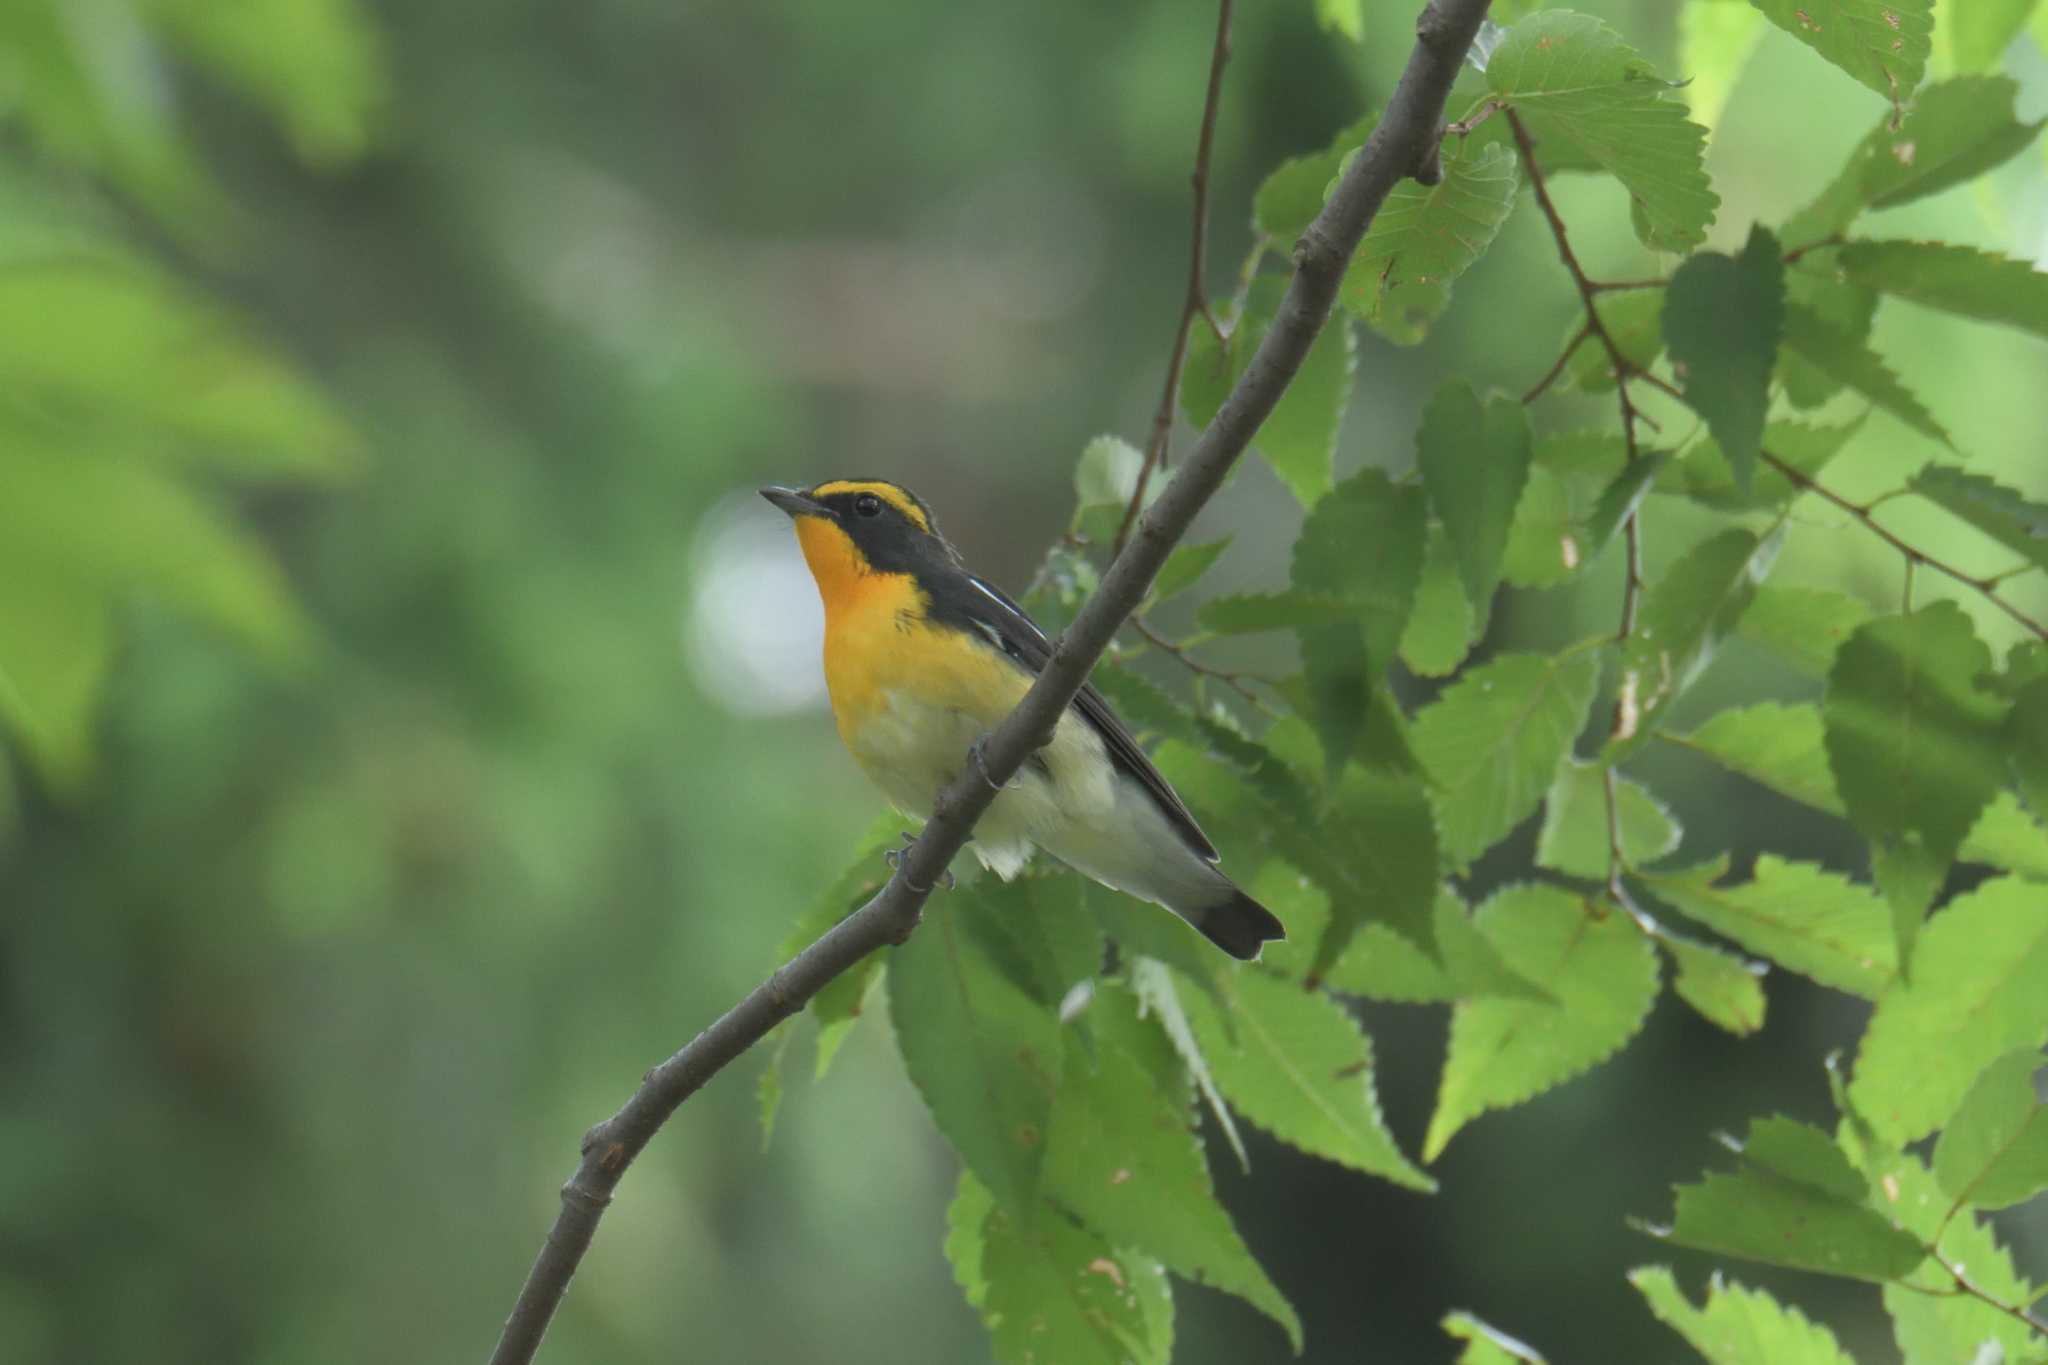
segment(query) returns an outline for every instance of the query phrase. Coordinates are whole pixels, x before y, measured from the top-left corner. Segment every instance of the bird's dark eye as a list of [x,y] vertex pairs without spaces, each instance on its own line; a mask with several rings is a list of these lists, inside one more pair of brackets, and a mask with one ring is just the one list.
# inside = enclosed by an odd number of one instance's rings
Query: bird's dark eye
[[871,493],[863,493],[856,496],[852,504],[853,509],[858,516],[873,518],[881,513],[883,504],[879,497]]

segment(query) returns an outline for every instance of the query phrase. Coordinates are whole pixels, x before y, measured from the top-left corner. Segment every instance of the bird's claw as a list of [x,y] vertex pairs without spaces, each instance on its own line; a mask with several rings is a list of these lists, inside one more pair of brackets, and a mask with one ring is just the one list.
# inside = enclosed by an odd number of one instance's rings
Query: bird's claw
[[[892,872],[899,870],[903,859],[914,844],[917,837],[905,830],[901,835],[902,843],[900,847],[884,850],[883,859]],[[947,891],[954,889],[957,881],[948,867],[942,871],[940,886]],[[919,886],[912,881],[910,888],[922,894],[929,894],[933,888],[929,886]]]
[[985,783],[993,790],[999,792],[1019,784],[1014,781],[1008,784],[997,783],[989,773],[985,751],[990,736],[984,735],[970,747],[970,756],[975,767]]

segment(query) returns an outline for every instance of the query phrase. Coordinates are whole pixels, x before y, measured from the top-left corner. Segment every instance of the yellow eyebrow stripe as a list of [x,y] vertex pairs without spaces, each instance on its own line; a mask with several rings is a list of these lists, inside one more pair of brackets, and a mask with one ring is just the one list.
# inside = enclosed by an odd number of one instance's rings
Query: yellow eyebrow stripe
[[897,509],[920,530],[930,531],[930,524],[925,512],[912,498],[896,485],[880,481],[836,481],[816,486],[811,491],[811,497],[822,498],[844,494],[871,493]]

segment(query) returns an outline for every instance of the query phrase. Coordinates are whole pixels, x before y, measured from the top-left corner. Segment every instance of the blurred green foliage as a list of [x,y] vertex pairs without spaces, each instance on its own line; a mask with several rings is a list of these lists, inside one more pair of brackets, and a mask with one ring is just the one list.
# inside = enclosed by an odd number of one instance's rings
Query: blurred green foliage
[[[0,716],[13,736],[0,789],[0,1360],[473,1358],[496,1331],[585,1127],[768,967],[792,921],[841,870],[875,809],[809,693],[749,682],[750,649],[777,678],[816,663],[735,617],[809,623],[815,610],[775,515],[747,500],[754,484],[876,472],[917,486],[986,573],[1020,590],[1067,512],[1073,459],[1096,432],[1144,430],[1185,265],[1185,187],[1212,16],[1183,6],[756,5],[351,3],[337,0],[15,0],[0,15]],[[1564,1360],[1643,1359],[1672,1348],[1621,1277],[1655,1250],[1620,1225],[1700,1170],[1700,1134],[1770,1112],[1827,1113],[1819,1055],[1856,1037],[1855,1004],[1775,977],[1758,1037],[1724,1037],[1664,997],[1621,1059],[1530,1106],[1474,1122],[1432,1167],[1434,1200],[1247,1136],[1254,1173],[1214,1167],[1245,1242],[1302,1316],[1311,1360],[1449,1358],[1437,1319],[1468,1306]],[[632,1174],[550,1340],[546,1359],[962,1360],[990,1349],[939,1248],[956,1174],[870,1009],[842,1000],[844,1059],[817,1087],[793,1085],[765,1154],[741,1076],[697,1099]],[[1204,522],[1200,539],[1235,536],[1203,595],[1295,582],[1286,559],[1325,457],[1406,472],[1424,398],[1450,373],[1520,389],[1574,325],[1576,301],[1526,197],[1456,289],[1421,279],[1346,303],[1409,350],[1366,333],[1322,368],[1356,390],[1287,426],[1288,478],[1248,470]],[[1639,48],[1676,47],[1722,203],[1708,245],[1738,252],[1751,220],[1846,213],[1903,193],[1872,128],[1883,102],[1742,4],[1599,7]],[[1284,157],[1318,152],[1381,100],[1407,48],[1413,5],[1319,0],[1243,11],[1218,131],[1216,263],[1250,245],[1253,190]],[[2041,499],[2039,343],[1887,306],[1873,336],[1975,471]],[[1528,487],[1589,550],[1563,577],[1509,540],[1488,646],[1542,650],[1608,627],[1619,579],[1592,454],[1546,461],[1540,432]],[[1636,770],[1680,817],[1689,851],[1757,847],[1860,871],[1861,848],[1773,768],[1761,794],[1686,750],[1657,746]],[[2022,254],[2043,235],[2042,161],[2033,150],[1961,190],[1890,209],[1884,230]],[[2048,110],[2048,71],[2022,6],[1936,10],[1931,74],[2006,69],[2019,102],[1972,101],[2000,129]],[[1388,1126],[1409,1151],[1421,1146],[1446,1028],[1442,1014],[1377,1003],[1364,1012]],[[1805,511],[1772,576],[1893,608],[1897,558],[1839,519]],[[1738,635],[1672,713],[1682,727],[1736,704],[1814,699],[1815,672]],[[1596,275],[1655,273],[1613,182],[1571,176],[1554,187]],[[1275,1329],[1221,1295],[1176,1286],[1178,1361],[1272,1358]],[[1835,475],[1853,498],[1890,491],[1926,463],[1928,443],[1881,415]],[[1888,506],[1889,525],[1986,573],[2007,559],[1939,506]],[[1790,1281],[1862,1362],[1893,1349],[1864,1294]],[[1913,1158],[1874,1154],[1854,1178],[1929,1205],[1923,1237],[1950,1202]],[[1690,1337],[1751,1300],[1723,1287],[1701,1308],[1654,1280],[1651,1302]],[[1648,551],[1653,577],[1714,523],[1668,499]],[[1975,1345],[1972,1327],[1894,1287],[1927,1351]],[[1417,570],[1446,597],[1484,565],[1447,539]],[[1999,1223],[2026,1265],[2048,1264],[2038,1201]],[[1450,187],[1486,203],[1503,155],[1477,140]],[[1216,647],[1224,663],[1278,672],[1269,635]],[[1794,277],[1793,300],[1836,326],[1855,306]],[[1464,1010],[1468,1033],[1550,1008],[1537,1000]],[[2001,658],[2016,631],[1973,599],[1961,604]],[[1517,1357],[1466,1318],[1467,1359]],[[1599,393],[1561,399],[1576,416],[1611,412]],[[1876,171],[1829,181],[1863,144]],[[2009,590],[2042,614],[2039,577]],[[989,1248],[1029,1270],[1022,1238]]]

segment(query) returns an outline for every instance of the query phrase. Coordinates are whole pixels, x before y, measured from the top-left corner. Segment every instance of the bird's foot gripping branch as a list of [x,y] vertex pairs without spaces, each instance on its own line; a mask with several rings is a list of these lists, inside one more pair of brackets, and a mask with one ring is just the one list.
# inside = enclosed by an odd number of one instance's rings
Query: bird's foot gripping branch
[[[496,1357],[530,1359],[619,1178],[665,1119],[708,1078],[807,1003],[828,1061],[883,973],[901,1061],[964,1167],[945,1242],[1002,1361],[1164,1362],[1172,1352],[1174,1276],[1236,1294],[1301,1343],[1302,1323],[1215,1196],[1202,1127],[1244,1159],[1240,1121],[1312,1155],[1422,1193],[1436,1184],[1391,1135],[1351,997],[1446,1009],[1450,1041],[1418,1156],[1432,1163],[1468,1124],[1584,1075],[1629,1045],[1662,992],[1738,1040],[1763,1028],[1768,969],[1873,1002],[1853,1059],[1827,1069],[1836,1114],[1824,1123],[1730,1114],[1732,1156],[1643,1229],[1668,1248],[1861,1280],[1911,1365],[2048,1358],[2037,1289],[1982,1216],[2048,1190],[2048,1117],[2035,1084],[2048,1003],[2048,636],[2041,624],[2048,508],[1984,467],[1958,468],[1948,428],[1873,346],[1873,317],[1893,299],[2048,339],[2048,278],[1981,249],[1863,234],[1871,214],[1960,186],[2033,144],[2002,77],[1929,78],[1928,4],[1888,6],[1883,30],[1717,6],[1785,30],[1872,93],[1871,129],[1810,205],[1775,222],[1721,226],[1693,96],[1732,88],[1748,46],[1700,47],[1675,83],[1600,20],[1545,10],[1479,34],[1483,4],[1432,3],[1389,104],[1271,172],[1253,197],[1254,248],[1221,298],[1204,286],[1208,168],[1232,12],[1221,4],[1197,149],[1194,255],[1159,414],[1144,448],[1102,437],[1079,460],[1076,513],[1023,602],[1057,644],[966,612],[1022,697],[968,761],[964,737],[942,759],[951,781],[903,799],[934,814],[880,885],[889,824],[792,932],[788,965],[668,1062],[592,1137]],[[1255,961],[1235,962],[1153,906],[1048,866],[925,899],[972,833],[1006,873],[1001,801],[1034,791],[1025,763],[1075,724],[1108,755],[1117,732],[1087,718],[1091,698],[1150,747],[1120,767],[1178,839],[1159,859],[1218,849],[1247,902],[1286,925]],[[1365,469],[1337,477],[1338,432],[1365,348],[1413,345],[1448,311],[1456,283],[1518,210],[1545,244],[1552,298],[1464,299],[1510,319],[1517,338],[1553,304],[1560,350],[1494,349],[1519,365],[1514,393],[1447,379]],[[1716,1278],[1696,1301],[1669,1269],[1647,1265],[1629,1277],[1650,1310],[1715,1365],[1840,1365],[1834,1336],[1764,1293]],[[1303,508],[1283,583],[1214,593],[1229,542],[1182,543],[1196,514],[1251,445]],[[1849,871],[1776,840],[1685,833],[1671,754],[1776,794],[1868,851]],[[1881,546],[1902,571],[1881,602],[1790,575],[1790,543]],[[1594,255],[1564,174],[1618,185],[1632,245]],[[1784,695],[1733,702],[1699,682],[1742,649],[1782,664]],[[1469,1363],[1541,1359],[1532,1348],[1459,1313],[1444,1322]],[[779,505],[865,495],[931,516],[901,488],[829,486],[771,493]],[[1908,533],[1895,502],[1948,515],[1941,545]],[[1170,460],[1177,417],[1202,434]],[[772,1061],[761,1082],[771,1116],[782,1084]],[[1904,482],[1856,492],[1906,458]]]

